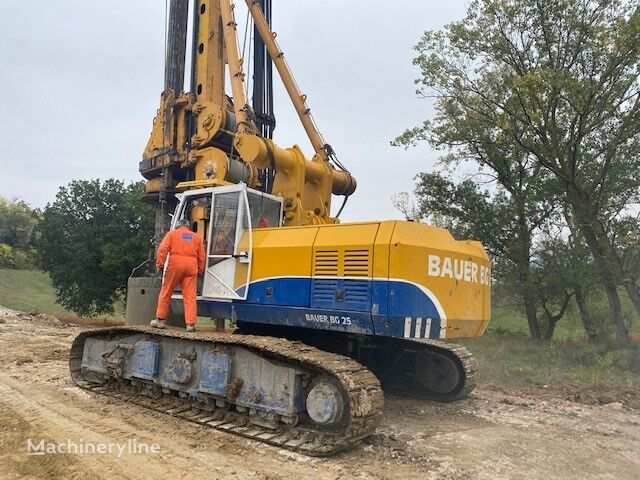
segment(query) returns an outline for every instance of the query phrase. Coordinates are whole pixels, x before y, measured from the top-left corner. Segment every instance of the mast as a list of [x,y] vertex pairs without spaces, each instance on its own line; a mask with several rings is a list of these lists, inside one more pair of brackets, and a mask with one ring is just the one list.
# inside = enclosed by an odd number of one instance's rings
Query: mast
[[[165,72],[163,97],[175,98],[183,90],[185,74],[186,44],[189,0],[171,0],[169,6],[167,32],[167,48],[165,60]],[[157,249],[165,234],[169,231],[171,220],[170,214],[175,206],[175,198],[168,192],[173,186],[172,171],[168,162],[159,169],[158,202],[155,206],[155,222],[154,243]],[[166,132],[164,132],[162,143],[166,145]],[[165,111],[165,116],[171,115],[170,111]],[[174,152],[167,152],[170,157]]]
[[[276,124],[274,113],[273,94],[273,63],[257,27],[253,25],[253,93],[252,102],[256,125],[261,136],[268,139],[273,139],[273,134]],[[272,193],[275,173],[275,164],[268,168],[258,169],[258,175],[261,190],[267,193]],[[272,0],[258,0],[267,22],[271,27],[272,19]]]
[[167,32],[167,47],[165,63],[165,80],[164,89],[173,91],[177,97],[184,88],[187,28],[188,18],[189,0],[171,0],[170,5]]

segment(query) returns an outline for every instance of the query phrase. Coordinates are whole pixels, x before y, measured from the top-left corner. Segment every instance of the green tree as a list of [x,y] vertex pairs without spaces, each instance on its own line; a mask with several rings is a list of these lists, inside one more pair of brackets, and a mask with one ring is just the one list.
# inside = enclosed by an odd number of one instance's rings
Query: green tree
[[401,192],[396,194],[391,197],[392,205],[400,212],[401,212],[404,218],[409,221],[416,221],[420,219],[421,213],[418,207],[415,202],[411,196],[408,192]]
[[[573,298],[579,292],[583,292],[589,278],[584,276],[588,271],[590,264],[585,258],[578,258],[572,243],[561,236],[552,236],[546,231],[536,248],[536,253],[533,259],[533,280],[535,281],[539,307],[542,313],[542,332],[543,338],[548,340],[552,338],[557,324],[563,317]],[[594,326],[588,310],[586,316],[583,316],[583,324],[590,339],[597,340],[600,333]],[[584,314],[581,308],[579,313]]]
[[587,294],[595,289],[598,283],[597,269],[589,248],[585,243],[580,231],[576,226],[568,205],[563,206],[564,217],[569,234],[565,245],[561,252],[564,262],[568,264],[569,279],[572,283],[576,302],[586,334],[591,341],[601,340],[605,330],[603,319],[594,317],[588,305]]
[[640,277],[640,214],[633,215],[627,214],[614,219],[608,226],[609,235],[612,241],[618,248],[624,271],[635,281]]
[[42,266],[50,274],[59,303],[81,315],[93,315],[113,312],[114,303],[125,295],[127,280],[133,268],[143,262],[149,256],[154,229],[154,209],[142,202],[143,182],[126,185],[121,181],[110,179],[105,181],[73,181],[68,185],[59,189],[55,201],[45,208],[40,228],[42,237],[38,243]]
[[419,127],[408,130],[395,141],[407,145],[426,139],[437,147],[453,149],[460,156],[494,168],[496,163],[490,161],[496,148],[523,156],[556,182],[594,259],[600,280],[608,297],[615,332],[620,342],[627,343],[628,337],[617,289],[617,283],[623,284],[636,309],[640,313],[640,290],[632,271],[627,268],[609,234],[608,224],[630,204],[637,201],[640,184],[640,85],[638,77],[640,62],[640,7],[637,2],[618,0],[474,0],[462,21],[451,23],[441,31],[427,31],[416,48],[418,54],[414,62],[422,72],[417,82],[419,96],[435,98],[436,116]]
[[34,268],[37,262],[36,254],[33,247],[33,243],[36,237],[38,223],[40,219],[40,211],[31,208],[25,202],[18,200],[10,200],[0,196],[0,268],[25,269]]
[[39,212],[29,207],[28,203],[18,200],[10,200],[0,196],[0,244],[6,244],[15,249],[24,250],[28,248],[34,239],[37,224],[39,220]]

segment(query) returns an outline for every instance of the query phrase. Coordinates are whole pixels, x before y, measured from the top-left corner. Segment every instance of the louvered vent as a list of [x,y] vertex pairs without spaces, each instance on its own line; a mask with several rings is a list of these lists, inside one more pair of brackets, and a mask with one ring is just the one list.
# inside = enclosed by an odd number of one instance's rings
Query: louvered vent
[[370,258],[368,250],[346,250],[344,254],[344,277],[370,277]]
[[363,249],[341,250],[319,250],[315,251],[314,270],[314,277],[312,281],[312,291],[311,306],[317,308],[324,308],[340,310],[369,312],[371,307],[371,263],[369,250]]
[[316,250],[314,274],[317,276],[338,276],[338,270],[339,258],[337,250]]
[[345,302],[359,305],[364,303],[366,306],[369,296],[369,283],[365,280],[345,279],[343,285]]
[[322,306],[330,306],[334,305],[337,286],[337,280],[329,279],[316,279],[313,281],[312,298],[315,305]]

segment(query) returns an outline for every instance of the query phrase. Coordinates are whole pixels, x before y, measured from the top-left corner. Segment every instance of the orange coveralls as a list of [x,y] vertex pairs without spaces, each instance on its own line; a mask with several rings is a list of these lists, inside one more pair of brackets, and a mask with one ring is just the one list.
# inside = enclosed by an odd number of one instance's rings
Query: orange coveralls
[[180,284],[183,297],[185,323],[193,325],[197,322],[197,305],[196,301],[197,289],[197,275],[204,273],[205,265],[205,252],[201,237],[186,227],[181,227],[167,233],[159,246],[156,259],[156,267],[163,268],[168,255],[169,261],[164,276],[162,287],[159,296],[156,315],[158,319],[165,320],[170,310],[171,297],[177,285]]

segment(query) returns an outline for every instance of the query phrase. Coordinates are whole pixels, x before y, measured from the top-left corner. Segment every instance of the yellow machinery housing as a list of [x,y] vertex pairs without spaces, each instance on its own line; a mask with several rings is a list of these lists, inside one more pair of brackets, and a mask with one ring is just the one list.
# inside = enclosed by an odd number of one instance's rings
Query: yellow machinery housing
[[[490,263],[480,243],[472,241],[455,241],[447,230],[422,224],[398,221],[257,229],[253,231],[252,263],[249,294],[246,303],[262,306],[260,315],[248,314],[246,320],[309,328],[394,337],[431,338],[449,338],[479,336],[483,334],[490,317]],[[246,263],[236,271],[234,290],[242,289],[246,282]],[[200,310],[203,315],[216,314],[203,298]],[[244,309],[236,307],[236,319],[245,320]],[[246,233],[240,244],[240,250],[246,249]]]

